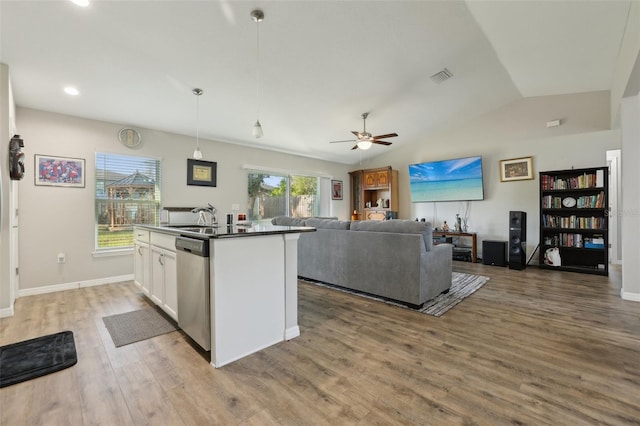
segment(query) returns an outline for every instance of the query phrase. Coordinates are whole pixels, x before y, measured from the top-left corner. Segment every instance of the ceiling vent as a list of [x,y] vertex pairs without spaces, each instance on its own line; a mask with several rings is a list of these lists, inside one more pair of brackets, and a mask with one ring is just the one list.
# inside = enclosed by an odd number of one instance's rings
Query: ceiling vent
[[453,77],[453,74],[446,68],[443,69],[443,70],[431,76],[431,80],[437,84],[439,84]]

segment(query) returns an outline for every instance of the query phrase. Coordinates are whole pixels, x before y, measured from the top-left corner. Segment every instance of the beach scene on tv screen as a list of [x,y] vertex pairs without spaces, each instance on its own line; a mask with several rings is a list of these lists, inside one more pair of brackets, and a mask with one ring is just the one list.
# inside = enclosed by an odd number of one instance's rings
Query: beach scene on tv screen
[[457,159],[422,163],[409,165],[411,202],[452,201],[483,200],[482,157],[470,157]]

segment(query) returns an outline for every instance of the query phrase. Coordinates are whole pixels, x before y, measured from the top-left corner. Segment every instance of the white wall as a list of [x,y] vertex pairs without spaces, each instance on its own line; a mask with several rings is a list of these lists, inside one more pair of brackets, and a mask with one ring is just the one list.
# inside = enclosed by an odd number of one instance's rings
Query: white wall
[[[172,207],[205,205],[209,202],[218,208],[222,214],[231,209],[231,203],[247,204],[247,171],[240,167],[247,164],[297,171],[312,171],[348,182],[347,165],[339,164],[257,149],[204,140],[200,142],[205,161],[217,161],[217,187],[186,186],[187,158],[192,155],[195,145],[195,138],[139,128],[144,142],[138,150],[126,149],[116,138],[123,125],[90,120],[18,107],[17,120],[25,146],[27,172],[20,184],[20,293],[37,288],[93,282],[134,273],[132,255],[112,257],[94,257],[94,222],[95,152],[121,153],[161,158],[163,162],[163,205]],[[86,159],[86,188],[80,188],[34,186],[34,154],[76,157]],[[343,201],[332,201],[332,214],[345,219],[349,217],[348,185],[344,185],[345,192]],[[66,264],[57,264],[57,255],[60,251],[66,253]]]
[[631,2],[624,34],[615,66],[611,90],[611,117],[610,119],[612,127],[618,127],[620,115],[621,103],[633,74],[637,59],[640,52],[640,1]]
[[640,259],[638,253],[640,253],[640,189],[638,183],[640,179],[640,169],[638,165],[640,161],[640,95],[622,99],[620,111],[622,128],[622,171],[623,175],[622,184],[622,207],[619,213],[623,237],[622,246],[622,272],[623,284],[621,292],[621,296],[626,299],[640,301]]
[[8,150],[10,138],[11,138],[9,120],[10,122],[9,69],[7,65],[0,63],[0,317],[12,315],[13,300],[10,294],[10,241],[9,237],[10,233],[9,188],[10,184],[8,164]]
[[[620,132],[609,130],[609,92],[593,92],[580,94],[529,98],[519,100],[505,107],[482,116],[472,121],[427,137],[421,143],[405,146],[371,159],[366,167],[390,165],[399,171],[400,200],[399,217],[405,219],[425,218],[439,228],[445,219],[451,226],[454,222],[456,213],[464,213],[465,202],[410,203],[407,164],[478,155],[483,157],[484,186],[485,200],[471,202],[469,230],[478,233],[480,253],[482,240],[508,240],[508,211],[513,210],[527,211],[527,251],[530,256],[539,241],[539,183],[538,172],[542,171],[601,166],[606,166],[606,150],[620,148]],[[499,160],[533,156],[534,180],[507,182],[500,182]],[[546,122],[554,119],[562,119],[561,127],[547,128]]]

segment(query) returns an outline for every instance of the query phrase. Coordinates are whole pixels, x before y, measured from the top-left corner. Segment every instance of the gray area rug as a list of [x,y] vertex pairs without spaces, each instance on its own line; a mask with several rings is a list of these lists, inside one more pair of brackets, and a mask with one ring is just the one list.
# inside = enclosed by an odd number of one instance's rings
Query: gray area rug
[[431,300],[426,302],[420,309],[414,309],[400,303],[368,294],[316,281],[301,279],[302,281],[321,286],[330,288],[397,306],[438,317],[442,315],[479,289],[487,282],[489,281],[489,277],[456,272],[452,272],[452,284],[450,290],[447,294],[441,294]]
[[429,301],[427,301],[419,311],[423,313],[438,317],[445,313],[466,298],[482,287],[485,283],[489,281],[489,277],[453,272],[452,275],[452,285],[448,294],[441,294]]
[[177,330],[176,326],[154,308],[145,309],[103,317],[103,321],[116,347],[122,346],[147,339]]

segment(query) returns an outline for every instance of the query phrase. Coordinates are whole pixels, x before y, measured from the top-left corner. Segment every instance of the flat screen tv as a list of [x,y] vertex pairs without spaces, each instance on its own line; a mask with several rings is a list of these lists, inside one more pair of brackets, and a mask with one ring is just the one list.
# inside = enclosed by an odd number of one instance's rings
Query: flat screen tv
[[483,187],[482,156],[462,158],[408,165],[410,186],[411,202],[459,201],[480,200],[484,199]]

